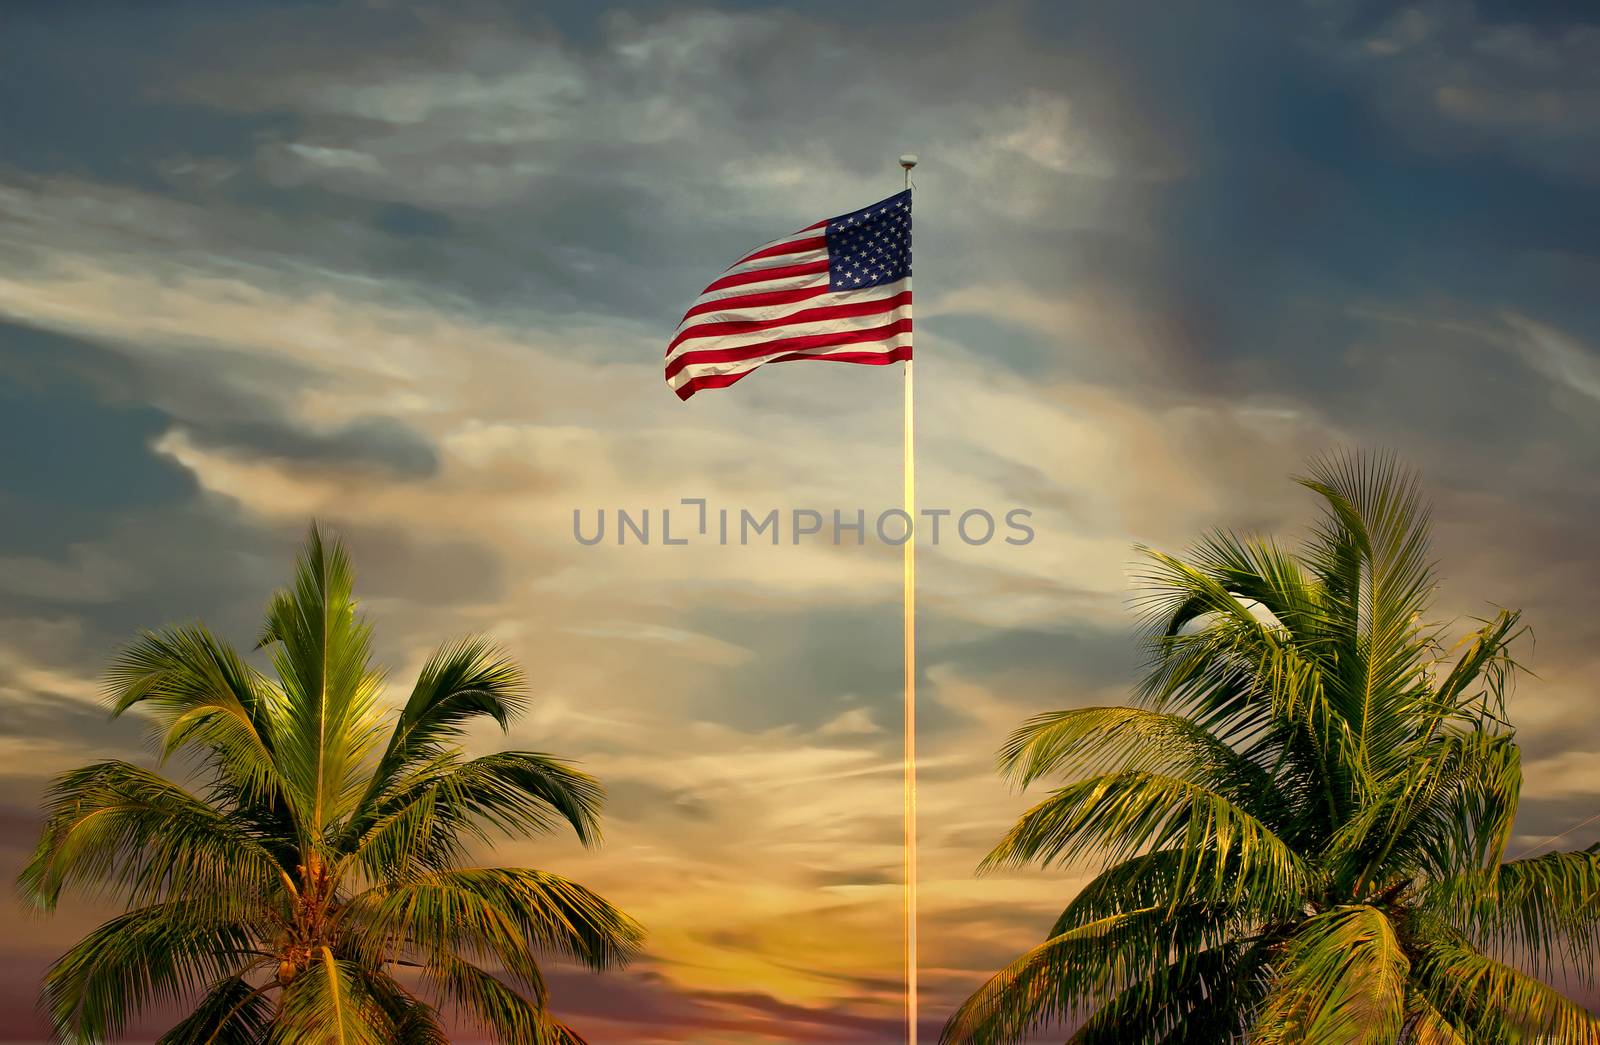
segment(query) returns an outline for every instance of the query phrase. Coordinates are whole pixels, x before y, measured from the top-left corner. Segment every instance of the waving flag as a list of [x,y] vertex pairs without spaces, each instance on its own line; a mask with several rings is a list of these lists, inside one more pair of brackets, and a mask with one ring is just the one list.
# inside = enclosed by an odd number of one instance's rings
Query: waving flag
[[684,401],[701,389],[728,387],[765,363],[810,359],[881,365],[912,358],[911,218],[912,193],[909,189],[862,209],[816,223],[794,234],[761,246],[742,258],[703,291],[687,311],[667,348],[665,378],[676,394]]

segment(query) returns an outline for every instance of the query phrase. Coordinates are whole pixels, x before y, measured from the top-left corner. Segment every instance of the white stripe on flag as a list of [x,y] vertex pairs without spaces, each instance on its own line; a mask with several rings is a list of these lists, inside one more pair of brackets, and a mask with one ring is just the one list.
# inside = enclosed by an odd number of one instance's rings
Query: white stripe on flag
[[734,305],[694,315],[682,322],[670,340],[675,340],[686,331],[705,324],[728,322],[761,321],[773,320],[813,309],[891,298],[907,289],[903,280],[861,290],[839,291],[820,295],[802,301],[771,305],[743,306]]
[[784,268],[795,265],[808,264],[828,259],[828,251],[823,248],[791,254],[763,257],[750,262],[741,262],[722,274],[719,279],[767,269]]
[[709,302],[763,293],[828,285],[829,277],[827,272],[803,274],[760,282],[729,287],[704,293],[695,299],[690,308]]
[[[801,322],[740,333],[689,339],[678,345],[666,359],[667,365],[685,353],[740,348],[777,340],[824,333],[863,330],[880,327],[911,314],[911,304],[904,304],[858,316],[835,317],[809,322]],[[847,294],[829,294],[815,299],[823,307],[846,303],[838,300]],[[883,295],[882,301],[906,290],[902,281],[888,286],[894,288],[893,294]]]
[[666,379],[684,400],[702,389],[725,388],[768,361],[814,358],[880,365],[911,357],[911,194],[909,188],[891,197],[764,243],[743,255],[700,292],[683,315],[665,349]]
[[[676,390],[696,378],[715,375],[749,372],[780,356],[794,354],[792,350],[785,350],[754,358],[722,362],[691,364],[668,380],[669,386]],[[887,355],[898,349],[912,345],[912,333],[904,332],[882,340],[866,343],[827,347],[801,351],[797,354],[812,358],[824,359],[830,355],[861,354]]]

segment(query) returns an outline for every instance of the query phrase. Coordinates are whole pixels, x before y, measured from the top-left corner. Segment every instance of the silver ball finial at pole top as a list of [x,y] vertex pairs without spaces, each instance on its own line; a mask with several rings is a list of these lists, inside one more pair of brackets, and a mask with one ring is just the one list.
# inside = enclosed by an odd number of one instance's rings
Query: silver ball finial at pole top
[[905,172],[905,187],[910,188],[909,178],[911,170],[919,163],[919,157],[913,153],[906,153],[899,156],[898,162]]

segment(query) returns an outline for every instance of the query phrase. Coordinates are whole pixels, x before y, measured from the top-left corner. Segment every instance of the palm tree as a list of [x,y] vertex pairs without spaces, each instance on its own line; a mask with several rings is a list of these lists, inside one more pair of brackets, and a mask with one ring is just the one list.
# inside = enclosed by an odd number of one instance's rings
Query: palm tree
[[1062,784],[1025,813],[987,858],[985,868],[1065,862],[1097,854],[1102,869],[1063,910],[1045,940],[990,979],[949,1019],[945,1043],[1013,1043],[1046,1026],[1078,1021],[1073,1042],[1597,1042],[1600,1021],[1534,976],[1594,972],[1600,909],[1600,858],[1594,849],[1505,861],[1521,784],[1519,750],[1504,712],[1519,614],[1500,611],[1452,651],[1442,647],[1443,627],[1424,624],[1433,586],[1428,520],[1414,478],[1387,457],[1343,455],[1317,461],[1302,483],[1322,498],[1322,521],[1297,555],[1268,540],[1213,532],[1184,559],[1149,551],[1145,597],[1152,662],[1133,706],[1079,708],[1031,718],[1002,748],[1000,765],[1022,787],[1052,775]]
[[127,911],[93,931],[48,970],[42,1000],[61,1039],[93,1043],[118,1035],[146,1005],[182,1003],[192,1013],[160,1039],[162,1045],[426,1045],[447,1040],[439,1012],[446,1006],[505,1044],[582,1042],[550,1013],[538,957],[557,954],[597,970],[624,965],[643,937],[637,923],[587,888],[533,869],[466,866],[473,843],[547,833],[565,823],[588,845],[597,841],[602,790],[595,780],[545,753],[512,751],[467,759],[455,743],[474,720],[487,717],[503,727],[524,707],[522,672],[492,646],[477,637],[445,644],[428,659],[399,715],[388,724],[379,700],[385,676],[370,663],[370,624],[357,611],[349,556],[313,526],[297,563],[293,586],[271,599],[259,646],[269,651],[273,680],[199,625],[144,633],[120,654],[108,676],[114,715],[140,705],[152,714],[161,755],[189,765],[194,787],[124,761],[101,762],[61,776],[50,790],[42,839],[18,882],[27,897],[53,910],[64,888],[75,886],[120,899]]

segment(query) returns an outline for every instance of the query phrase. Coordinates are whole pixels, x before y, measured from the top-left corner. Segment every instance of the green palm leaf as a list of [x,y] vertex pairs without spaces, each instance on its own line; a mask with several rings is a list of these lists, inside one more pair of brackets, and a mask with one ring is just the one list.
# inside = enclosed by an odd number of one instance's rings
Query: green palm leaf
[[343,818],[366,785],[370,768],[364,762],[379,740],[380,722],[374,714],[375,698],[383,676],[370,665],[370,626],[355,609],[353,568],[343,546],[326,542],[314,526],[299,557],[293,586],[271,600],[261,641],[270,653],[283,692],[284,725],[274,756],[308,846],[318,841],[329,826]]
[[1177,777],[1212,789],[1249,808],[1271,809],[1282,803],[1271,775],[1213,734],[1183,716],[1130,707],[1090,707],[1043,714],[1030,719],[1008,739],[999,756],[1002,773],[1024,787],[1044,777],[1073,775],[1093,771],[1149,771]]
[[43,908],[53,908],[64,886],[74,884],[119,891],[136,903],[151,903],[179,896],[206,906],[251,901],[275,889],[284,872],[264,843],[236,816],[232,816],[155,773],[120,761],[95,764],[66,774],[53,783],[46,801],[47,822],[41,842],[19,878],[24,892]]
[[338,960],[329,947],[316,948],[311,966],[283,989],[277,1018],[268,1037],[268,1045],[392,1045],[397,1041],[396,1030],[388,1013],[370,988],[365,971],[356,963]]
[[182,1002],[187,986],[232,978],[263,963],[246,924],[197,912],[189,905],[177,902],[134,909],[97,928],[60,958],[47,971],[44,984],[44,1003],[56,1028],[84,1042],[102,1042],[120,1033],[135,1014],[162,1002]]
[[420,766],[393,787],[393,791],[352,821],[347,835],[353,858],[365,865],[374,863],[411,870],[411,860],[427,868],[451,865],[465,856],[464,841],[473,838],[487,842],[495,836],[526,837],[547,833],[563,822],[571,826],[580,840],[589,845],[598,842],[600,811],[605,795],[598,782],[562,760],[538,752],[502,752],[466,761],[448,753]]
[[[473,842],[539,836],[565,824],[587,845],[598,842],[603,790],[594,779],[554,755],[514,750],[468,759],[458,746],[467,724],[484,716],[504,726],[526,706],[521,670],[481,638],[445,644],[430,658],[386,739],[378,697],[384,673],[370,661],[371,626],[358,611],[351,563],[343,547],[312,527],[290,587],[272,598],[262,635],[276,678],[252,670],[229,646],[197,626],[143,633],[117,658],[108,678],[112,712],[145,714],[154,722],[158,753],[196,772],[184,782],[117,760],[63,774],[49,792],[43,836],[17,884],[31,902],[50,910],[69,889],[123,902],[129,910],[92,932],[51,967],[44,1002],[59,1037],[87,1043],[108,1042],[153,1004],[189,1010],[160,1045],[445,1045],[443,1008],[455,1008],[505,1042],[569,1045],[583,1040],[552,1015],[540,962],[551,955],[596,969],[618,968],[636,954],[644,933],[635,921],[582,885],[537,870],[462,867]],[[418,998],[389,973],[411,968],[438,997]]]
[[1594,852],[1554,852],[1503,864],[1490,871],[1470,870],[1431,884],[1422,900],[1430,913],[1445,919],[1477,944],[1491,948],[1521,965],[1548,974],[1564,972],[1594,980],[1600,949],[1600,853]]
[[530,869],[464,868],[430,873],[380,886],[354,897],[339,914],[340,921],[358,923],[364,928],[360,938],[384,947],[395,938],[432,955],[462,949],[494,957],[515,973],[526,975],[539,953],[562,955],[597,970],[619,966],[632,957],[644,935],[633,920],[584,887],[555,875]]
[[442,646],[427,661],[391,735],[390,741],[372,776],[373,794],[381,791],[400,769],[422,758],[437,757],[444,742],[456,740],[467,723],[478,717],[488,717],[505,729],[512,716],[524,709],[524,679],[517,665],[482,638],[473,637]]
[[1528,1038],[1557,1045],[1593,1045],[1600,1040],[1600,1021],[1556,990],[1522,972],[1486,956],[1459,941],[1435,940],[1422,944],[1416,962],[1419,982],[1429,999],[1440,1011],[1458,1014],[1456,1018],[1470,1033],[1489,1038],[1508,1027]]
[[468,962],[455,960],[435,964],[432,977],[441,995],[477,1027],[505,1045],[588,1045],[580,1035],[498,978]]
[[1404,1021],[1410,961],[1396,931],[1384,913],[1368,905],[1337,908],[1305,919],[1289,942],[1273,987],[1260,1007],[1250,1040],[1266,1045],[1294,1042],[1388,1043],[1397,1040]]
[[284,706],[280,692],[264,677],[244,663],[233,648],[213,637],[204,627],[197,625],[144,633],[118,655],[106,677],[114,715],[120,715],[137,706],[154,717],[163,759],[183,750],[197,750],[227,782],[260,798],[282,789],[274,754],[282,729]]
[[940,1040],[984,1045],[1018,1040],[1040,1026],[1070,1018],[1091,998],[1115,990],[1150,973],[1155,965],[1167,962],[1162,929],[1170,923],[1165,908],[1152,907],[1120,913],[1057,934],[1025,954],[990,979],[951,1017]]
[[1244,1016],[1257,1001],[1247,969],[1258,961],[1257,949],[1233,943],[1203,950],[1183,952],[1175,961],[1121,990],[1092,1013],[1069,1039],[1069,1045],[1119,1045],[1129,1039],[1129,1027],[1137,1028],[1148,1037],[1167,1042],[1221,1042],[1245,1032]]
[[1151,660],[1131,707],[1083,708],[1034,716],[1000,750],[1001,770],[1024,788],[1053,777],[1052,791],[1023,814],[982,865],[983,871],[1093,859],[1101,870],[1062,910],[1047,939],[980,987],[945,1027],[949,1044],[1018,1042],[1050,1025],[1078,1019],[1075,1042],[1428,1043],[1600,1042],[1593,1016],[1523,970],[1594,977],[1600,945],[1600,849],[1504,862],[1522,788],[1521,754],[1504,711],[1516,665],[1509,648],[1524,632],[1514,611],[1501,611],[1447,654],[1442,627],[1425,623],[1434,582],[1426,510],[1416,478],[1387,455],[1338,454],[1315,462],[1303,484],[1321,499],[1322,518],[1301,549],[1227,532],[1209,534],[1183,557],[1148,550],[1141,597]]
[[159,1039],[155,1045],[260,1045],[270,1031],[272,1019],[272,1007],[265,987],[256,987],[244,976],[235,976],[219,982],[200,999],[193,1012]]
[[1236,903],[1247,893],[1280,898],[1285,905],[1293,904],[1309,888],[1310,878],[1301,857],[1257,818],[1215,792],[1177,778],[1134,770],[1091,777],[1058,789],[1027,812],[985,860],[984,869],[1038,862],[1044,866],[1097,853],[1110,862],[1125,860],[1145,850],[1170,848],[1182,855],[1170,896],[1173,904],[1200,899],[1225,899]]

